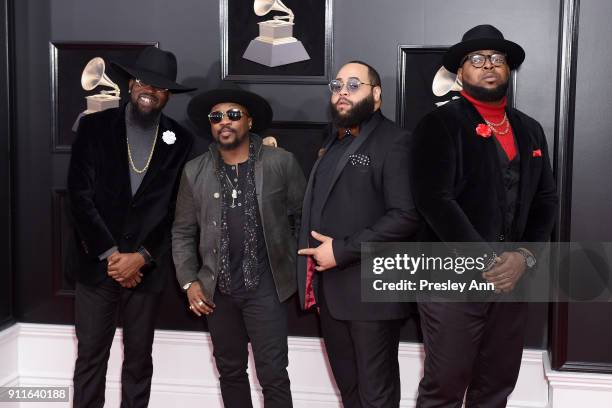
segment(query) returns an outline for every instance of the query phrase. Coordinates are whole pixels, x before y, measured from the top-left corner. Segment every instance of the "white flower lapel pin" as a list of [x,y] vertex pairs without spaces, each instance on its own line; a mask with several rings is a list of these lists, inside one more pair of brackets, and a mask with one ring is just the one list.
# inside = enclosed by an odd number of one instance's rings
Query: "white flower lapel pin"
[[162,135],[162,139],[166,144],[171,145],[175,143],[176,139],[175,133],[169,130],[165,130]]

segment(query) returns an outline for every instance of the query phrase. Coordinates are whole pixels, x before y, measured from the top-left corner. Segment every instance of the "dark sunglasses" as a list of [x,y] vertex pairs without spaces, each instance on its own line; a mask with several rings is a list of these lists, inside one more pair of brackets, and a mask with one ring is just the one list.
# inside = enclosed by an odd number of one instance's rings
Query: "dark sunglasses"
[[225,111],[227,112],[217,111],[213,111],[208,114],[209,121],[214,124],[217,124],[221,122],[225,115],[231,121],[239,121],[242,117],[244,115],[248,117],[248,113],[247,113],[235,108]]

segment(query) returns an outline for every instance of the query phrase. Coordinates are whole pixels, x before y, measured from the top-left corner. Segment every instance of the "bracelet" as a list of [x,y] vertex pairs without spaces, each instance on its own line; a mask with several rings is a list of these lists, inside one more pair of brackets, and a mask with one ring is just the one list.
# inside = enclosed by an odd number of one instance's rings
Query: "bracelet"
[[493,268],[493,267],[496,263],[497,254],[494,252],[492,252],[488,262],[487,263],[484,267],[482,272],[486,272]]

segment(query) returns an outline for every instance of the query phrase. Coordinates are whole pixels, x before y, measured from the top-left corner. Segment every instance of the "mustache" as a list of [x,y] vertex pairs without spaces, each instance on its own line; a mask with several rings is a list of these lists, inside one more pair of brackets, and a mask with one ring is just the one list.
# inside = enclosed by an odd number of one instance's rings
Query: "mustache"
[[480,77],[480,79],[482,79],[486,77],[492,76],[496,78],[496,79],[500,79],[501,77],[498,73],[494,72],[484,72]]
[[235,134],[236,134],[236,130],[235,130],[229,125],[225,125],[216,132],[218,136],[219,134],[225,130],[229,131]]
[[336,106],[341,103],[346,103],[350,105],[351,106],[353,106],[353,103],[349,100],[343,97],[341,97],[335,104]]

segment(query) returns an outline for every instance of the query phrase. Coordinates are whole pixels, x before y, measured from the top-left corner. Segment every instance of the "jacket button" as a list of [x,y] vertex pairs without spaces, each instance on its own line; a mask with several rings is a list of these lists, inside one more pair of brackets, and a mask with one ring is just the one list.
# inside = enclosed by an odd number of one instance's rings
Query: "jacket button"
[[127,234],[124,234],[124,238],[128,240],[132,239],[133,238],[133,234],[129,233],[125,233]]
[[500,242],[501,241],[505,241],[505,236],[502,234],[500,234],[498,238]]

